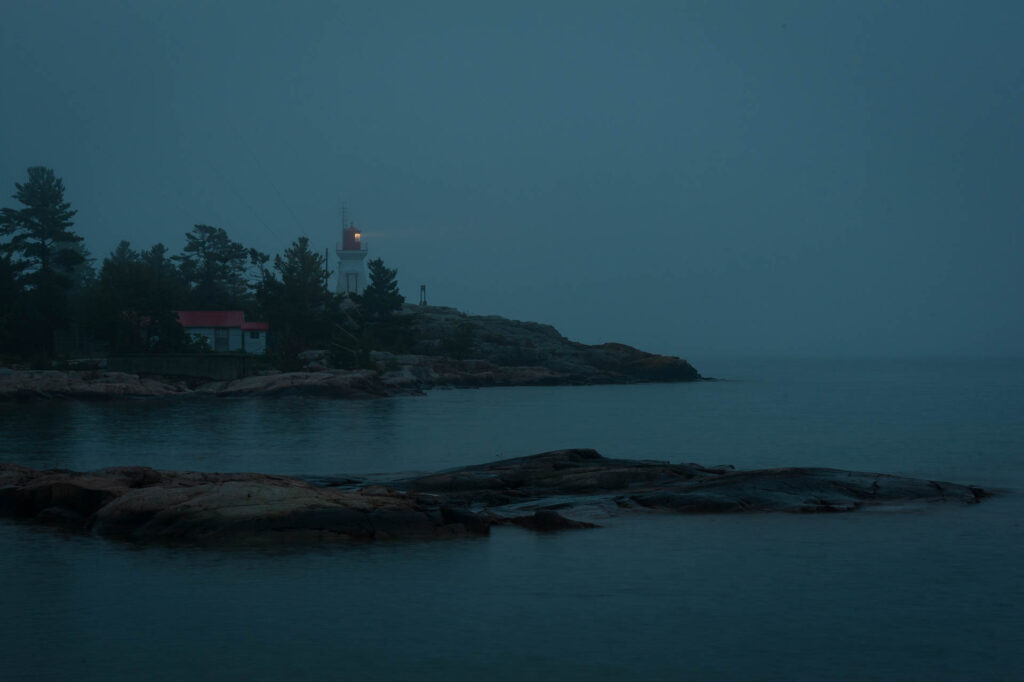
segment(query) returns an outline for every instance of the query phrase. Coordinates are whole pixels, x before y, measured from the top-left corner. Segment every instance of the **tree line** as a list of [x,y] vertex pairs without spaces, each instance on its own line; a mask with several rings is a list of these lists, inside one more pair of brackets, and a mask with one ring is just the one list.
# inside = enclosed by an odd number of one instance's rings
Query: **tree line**
[[0,210],[0,355],[37,361],[44,365],[72,347],[78,352],[97,347],[112,354],[205,351],[204,347],[187,336],[177,320],[176,310],[244,310],[247,318],[270,323],[270,354],[283,369],[296,364],[299,351],[312,348],[329,349],[336,365],[346,367],[368,366],[370,349],[404,352],[413,341],[408,316],[396,315],[405,301],[396,284],[397,270],[387,268],[379,258],[369,262],[370,281],[362,295],[337,296],[328,288],[331,276],[325,256],[310,249],[308,237],[299,237],[282,253],[272,257],[231,239],[224,229],[199,223],[187,233],[183,252],[172,255],[163,243],[139,250],[124,240],[96,268],[82,237],[72,230],[76,212],[64,198],[65,186],[49,167],[29,167],[27,182],[15,184],[14,198],[22,207]]

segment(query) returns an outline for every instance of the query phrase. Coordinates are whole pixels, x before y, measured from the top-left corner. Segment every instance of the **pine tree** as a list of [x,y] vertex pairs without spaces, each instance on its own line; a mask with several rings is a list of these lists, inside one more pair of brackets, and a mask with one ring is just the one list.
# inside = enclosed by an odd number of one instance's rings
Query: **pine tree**
[[280,277],[268,271],[259,288],[258,296],[263,312],[271,326],[279,348],[295,352],[326,344],[330,336],[331,324],[328,313],[333,306],[334,298],[329,289],[330,273],[327,269],[325,256],[310,249],[308,237],[300,237],[281,255],[274,258],[274,269]]
[[161,243],[140,253],[132,249],[127,241],[122,241],[104,261],[91,295],[90,308],[93,333],[110,344],[112,351],[119,352],[172,351],[181,349],[188,343],[174,311],[184,303],[187,286],[173,263],[165,257],[166,249]]
[[390,318],[394,312],[400,310],[405,300],[399,291],[397,283],[397,269],[388,269],[379,257],[368,262],[369,276],[370,283],[365,289],[361,297],[361,308],[364,315],[371,322],[381,321]]
[[15,184],[16,192],[11,196],[25,207],[20,209],[4,208],[0,214],[0,236],[9,237],[9,241],[0,245],[0,249],[11,257],[21,271],[20,281],[24,287],[25,315],[22,338],[26,348],[49,351],[52,356],[54,349],[54,332],[66,326],[68,318],[67,293],[73,283],[70,274],[86,260],[78,243],[83,239],[70,229],[76,213],[64,199],[65,188],[61,179],[56,177],[52,169],[39,166],[28,168],[28,182]]
[[0,353],[15,353],[19,351],[18,332],[19,306],[23,304],[23,289],[19,280],[20,268],[18,264],[13,261],[9,253],[0,253]]
[[248,296],[247,266],[250,261],[254,263],[261,258],[264,263],[267,257],[230,239],[224,229],[198,224],[186,236],[186,244],[183,254],[172,258],[180,264],[180,270],[190,285],[190,307],[197,309],[216,309],[243,308]]
[[380,258],[368,262],[370,282],[361,296],[356,297],[359,305],[360,344],[371,349],[399,353],[408,352],[414,342],[414,335],[412,325],[412,316],[394,314],[400,311],[405,300],[399,291],[397,283],[397,270],[386,267]]

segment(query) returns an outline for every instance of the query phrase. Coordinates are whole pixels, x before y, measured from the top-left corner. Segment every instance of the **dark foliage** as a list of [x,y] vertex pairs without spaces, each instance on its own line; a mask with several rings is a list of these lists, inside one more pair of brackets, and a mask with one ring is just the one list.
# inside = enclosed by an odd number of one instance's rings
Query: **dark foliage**
[[269,257],[232,240],[223,229],[200,224],[187,234],[184,253],[173,258],[179,265],[181,273],[189,286],[188,307],[196,310],[244,309],[250,300],[249,266],[262,270]]
[[308,238],[300,237],[285,252],[274,259],[274,272],[266,271],[257,289],[257,298],[263,315],[270,325],[275,337],[275,350],[289,357],[307,348],[326,348],[331,338],[337,298],[329,291],[330,272],[326,268],[325,256],[310,249]]
[[15,277],[15,308],[19,309],[19,331],[12,350],[54,353],[54,331],[66,327],[70,316],[68,293],[74,282],[72,274],[86,259],[78,245],[83,239],[71,230],[75,213],[64,199],[64,185],[51,169],[39,166],[28,169],[28,182],[16,184],[16,192],[12,195],[24,208],[3,208],[0,214],[0,236],[8,238],[0,247],[8,261],[8,278],[13,270]]
[[22,269],[21,264],[13,260],[9,253],[0,253],[0,352],[10,353],[18,351],[18,320],[20,316],[20,309],[23,304],[22,299],[22,286],[19,280],[19,276]]
[[368,262],[370,283],[361,295],[347,295],[355,305],[350,304],[337,316],[330,348],[330,357],[333,365],[344,368],[372,367],[370,352],[374,350],[405,354],[413,346],[416,337],[412,315],[400,314],[405,299],[399,292],[397,284],[397,270],[386,267],[380,258]]
[[397,284],[397,270],[387,268],[379,257],[368,262],[369,278],[369,284],[359,299],[359,304],[365,318],[372,322],[379,322],[390,318],[395,312],[400,310],[405,299],[399,292]]
[[[361,296],[339,297],[330,292],[326,257],[312,250],[307,237],[301,237],[271,263],[270,257],[232,240],[223,229],[199,223],[187,235],[183,253],[171,256],[162,244],[138,251],[125,240],[104,259],[97,275],[80,237],[70,230],[75,213],[64,199],[64,185],[49,168],[29,168],[29,182],[18,184],[14,197],[25,206],[20,209],[3,208],[0,226],[0,302],[0,354],[19,357],[41,367],[48,366],[57,350],[66,355],[84,352],[151,353],[198,350],[198,344],[188,339],[177,318],[176,310],[244,310],[248,318],[269,321],[271,330],[268,360],[284,370],[300,368],[299,352],[317,348],[329,348],[331,361],[342,367],[369,367],[371,351],[408,352],[414,338],[411,315],[400,314],[405,299],[398,290],[396,270],[387,268],[379,258],[369,262],[369,284]],[[467,339],[454,339],[458,348],[465,348]]]
[[181,351],[190,347],[174,311],[180,308],[187,296],[186,282],[173,261],[166,256],[166,249],[161,243],[140,253],[131,249],[128,241],[122,241],[104,262],[90,299],[90,313],[91,329],[97,337],[107,342],[113,352],[158,352]]
[[329,360],[333,366],[344,369],[372,368],[371,353],[376,347],[372,327],[365,320],[358,306],[344,308],[337,316],[329,349]]

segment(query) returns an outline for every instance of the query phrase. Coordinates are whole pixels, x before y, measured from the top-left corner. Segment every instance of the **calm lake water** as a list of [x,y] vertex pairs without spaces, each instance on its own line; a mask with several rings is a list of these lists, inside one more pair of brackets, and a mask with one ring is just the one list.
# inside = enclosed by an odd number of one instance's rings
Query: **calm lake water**
[[732,381],[694,384],[465,390],[367,402],[319,400],[194,400],[0,405],[0,457],[34,467],[90,468],[131,463],[171,469],[328,474],[432,470],[567,447],[592,447],[609,456],[752,466],[813,465],[888,472],[1007,489],[1007,493],[976,506],[828,515],[632,516],[610,519],[603,529],[542,535],[514,528],[497,529],[489,539],[394,543],[270,551],[208,551],[140,547],[0,522],[0,680],[350,679],[355,680],[626,680],[1010,680],[1024,677],[1024,495],[1024,360],[693,360],[703,373]]

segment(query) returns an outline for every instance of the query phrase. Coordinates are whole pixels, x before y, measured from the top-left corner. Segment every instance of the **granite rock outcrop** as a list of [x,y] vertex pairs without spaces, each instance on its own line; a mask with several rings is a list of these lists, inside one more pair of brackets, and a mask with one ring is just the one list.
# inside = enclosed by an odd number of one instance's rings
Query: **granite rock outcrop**
[[141,542],[183,542],[201,544],[271,543],[278,544],[405,538],[455,537],[487,533],[488,525],[445,516],[435,500],[373,484],[352,490],[318,486],[295,478],[268,475],[157,471],[146,467],[119,467],[81,473],[62,470],[38,471],[10,464],[0,464],[0,515],[28,519],[103,536]]
[[14,464],[0,464],[0,515],[126,540],[208,544],[253,543],[307,543],[415,538],[444,538],[486,535],[494,525],[515,525],[540,531],[596,527],[596,520],[630,512],[716,513],[765,512],[847,512],[870,507],[940,503],[976,504],[991,493],[977,487],[882,474],[819,468],[779,468],[750,471],[653,461],[604,458],[594,450],[573,448],[389,481],[348,476],[308,479],[252,473],[212,473],[161,471],[143,467],[118,467],[86,472],[62,470],[39,471]]
[[[404,313],[411,316],[417,342],[411,351],[423,358],[447,357],[462,382],[470,381],[472,374],[490,371],[490,367],[501,368],[507,373],[510,368],[527,368],[535,375],[534,382],[572,384],[699,381],[702,377],[697,370],[684,359],[650,353],[619,343],[589,345],[571,341],[550,325],[513,320],[495,315],[468,315],[448,307],[407,306]],[[489,381],[503,382],[502,372],[497,372],[496,379],[482,378],[483,386]],[[401,365],[407,362],[399,355],[386,360]],[[431,364],[429,360],[412,360],[411,366]],[[427,378],[439,383],[447,380],[443,376]],[[486,363],[487,368],[476,369],[473,363]]]
[[0,401],[21,401],[62,399],[85,400],[103,400],[142,397],[163,397],[184,395],[190,392],[186,382],[112,371],[80,370],[65,371],[53,370],[17,370],[0,368]]

